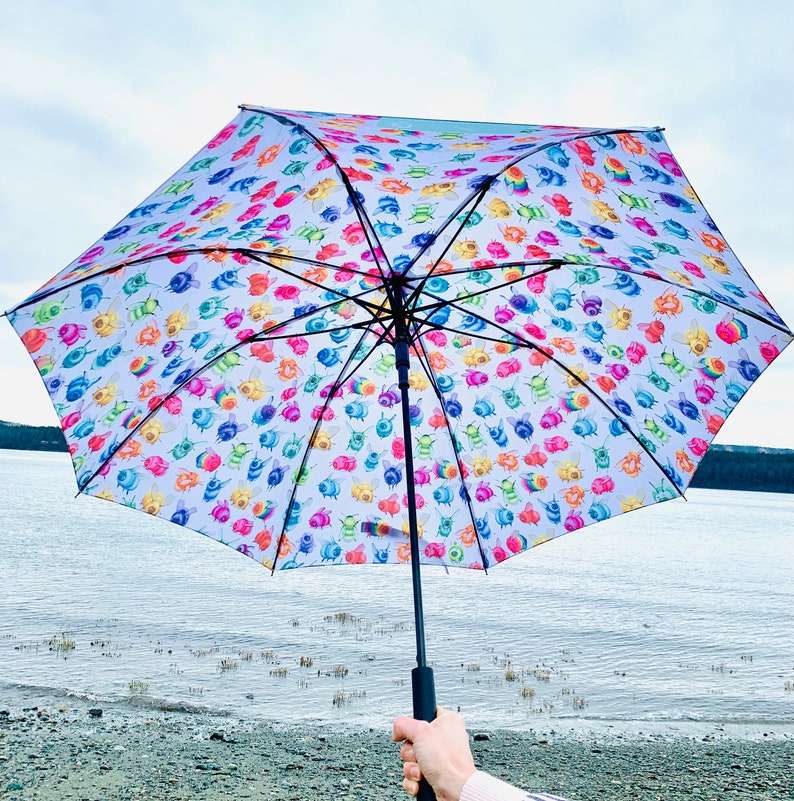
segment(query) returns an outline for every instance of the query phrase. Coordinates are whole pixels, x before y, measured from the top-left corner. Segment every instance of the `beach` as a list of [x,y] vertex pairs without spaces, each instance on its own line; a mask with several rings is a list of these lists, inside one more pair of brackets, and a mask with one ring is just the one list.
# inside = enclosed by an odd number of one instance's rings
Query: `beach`
[[[63,698],[61,705],[5,706],[0,698],[0,795],[11,801],[77,799],[116,801],[244,798],[259,799],[403,799],[399,758],[388,729],[275,724],[202,713],[132,708],[121,704],[94,705]],[[794,737],[789,727],[745,737],[730,736],[722,726],[696,737],[614,732],[558,732],[551,726],[528,732],[473,729],[472,746],[477,766],[530,790],[550,792],[581,801],[639,799],[745,799],[777,801],[794,798]]]

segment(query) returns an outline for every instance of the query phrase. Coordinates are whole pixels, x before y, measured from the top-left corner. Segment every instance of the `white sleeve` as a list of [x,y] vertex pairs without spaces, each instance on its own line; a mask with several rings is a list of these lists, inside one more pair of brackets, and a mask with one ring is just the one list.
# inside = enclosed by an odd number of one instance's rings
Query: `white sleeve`
[[484,772],[478,770],[468,778],[464,786],[459,801],[567,801],[557,796],[540,793],[531,793],[511,785]]

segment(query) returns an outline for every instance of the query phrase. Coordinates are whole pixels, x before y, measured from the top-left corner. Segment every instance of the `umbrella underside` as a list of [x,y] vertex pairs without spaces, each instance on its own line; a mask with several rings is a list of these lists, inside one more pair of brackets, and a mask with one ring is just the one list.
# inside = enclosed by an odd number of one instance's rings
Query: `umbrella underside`
[[[276,569],[324,564],[409,562],[407,480],[415,487],[422,562],[484,568],[570,530],[682,494],[714,435],[749,387],[792,337],[742,267],[694,193],[658,130],[609,131],[543,126],[514,126],[282,112],[244,106],[237,118],[159,189],[9,317],[33,357],[60,416],[81,490],[189,526]],[[402,430],[394,344],[409,343],[410,436]],[[413,454],[413,476],[406,475],[406,449]]]

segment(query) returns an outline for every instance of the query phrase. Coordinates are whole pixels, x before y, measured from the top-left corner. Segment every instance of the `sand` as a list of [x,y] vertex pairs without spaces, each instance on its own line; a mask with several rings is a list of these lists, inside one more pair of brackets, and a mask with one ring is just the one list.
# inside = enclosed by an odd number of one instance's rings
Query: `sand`
[[[367,729],[338,731],[330,727],[277,725],[198,713],[157,711],[103,703],[101,717],[90,714],[90,704],[66,699],[57,706],[13,706],[0,699],[0,797],[10,799],[85,799],[89,800],[180,799],[341,799],[406,799],[400,787],[401,766],[389,731]],[[556,733],[544,732],[474,731],[472,744],[478,766],[529,789],[552,792],[581,801],[639,799],[674,801],[681,799],[752,799],[756,801],[794,799],[794,737],[789,733],[758,733],[751,739],[727,736],[719,731],[694,738],[655,734]]]

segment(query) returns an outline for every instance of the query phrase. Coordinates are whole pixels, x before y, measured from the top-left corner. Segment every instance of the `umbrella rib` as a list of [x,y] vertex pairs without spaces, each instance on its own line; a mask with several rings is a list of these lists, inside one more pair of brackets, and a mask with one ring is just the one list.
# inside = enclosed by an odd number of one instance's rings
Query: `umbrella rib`
[[415,341],[421,348],[421,355],[417,350],[416,355],[421,365],[429,379],[440,404],[450,442],[457,466],[461,484],[464,490],[463,500],[468,511],[482,560],[483,568],[487,572],[488,566],[482,542],[477,525],[476,519],[471,501],[471,497],[464,479],[464,468],[456,440],[451,427],[449,416],[447,412],[445,400],[437,384],[435,373],[430,366],[429,355],[420,334],[416,330],[415,335]]
[[[446,304],[465,314],[470,314],[491,326],[502,331],[516,340],[515,344],[520,347],[527,347],[543,354],[546,359],[554,364],[563,372],[587,390],[589,394],[605,408],[614,419],[618,420],[626,432],[631,436],[654,463],[680,496],[683,497],[684,493],[670,477],[653,453],[643,442],[641,438],[631,429],[625,419],[620,415],[586,382],[559,360],[541,347],[525,339],[521,336],[484,317],[460,308],[453,301]],[[452,327],[436,326],[452,333],[460,333],[468,335],[468,332],[460,331]],[[477,334],[479,338],[491,341],[505,341],[502,339],[495,339]]]
[[352,184],[349,177],[333,153],[317,135],[301,123],[293,120],[286,116],[262,109],[246,107],[246,108],[268,116],[285,126],[289,125],[298,129],[313,141],[316,147],[333,163],[340,178],[348,194],[349,199],[355,211],[363,230],[382,281],[390,293],[390,300],[392,300],[391,291],[387,277],[378,258],[378,253],[382,254],[389,272],[391,272],[391,265],[382,246],[372,223],[367,214],[365,208]]
[[[323,422],[323,416],[333,400],[337,390],[354,374],[354,370],[347,372],[353,363],[355,357],[366,337],[371,331],[365,330],[352,350],[336,378],[330,386],[307,442],[301,462],[294,475],[299,480],[308,460],[314,439]],[[296,499],[298,489],[301,485],[295,480],[291,494],[284,513],[282,528],[276,545],[271,574],[275,572],[280,550],[287,531],[287,524]],[[375,345],[356,366],[356,370],[367,360],[374,351],[375,347],[383,341],[383,336],[381,335]]]

